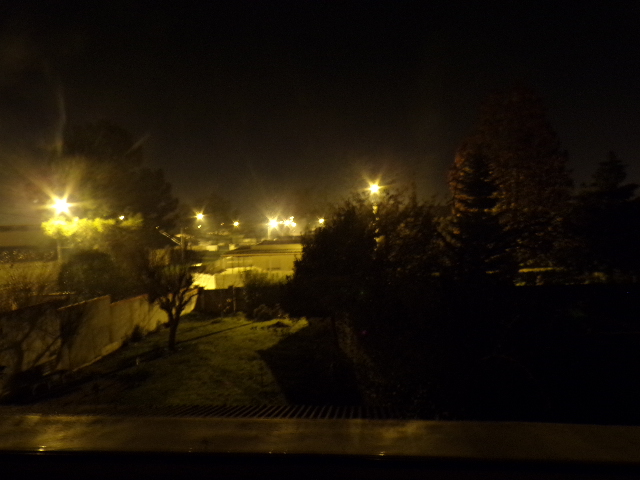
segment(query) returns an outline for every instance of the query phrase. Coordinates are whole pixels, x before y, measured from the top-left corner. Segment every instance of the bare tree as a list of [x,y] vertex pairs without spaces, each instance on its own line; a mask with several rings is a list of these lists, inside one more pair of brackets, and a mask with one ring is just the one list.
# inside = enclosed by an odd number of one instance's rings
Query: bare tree
[[153,265],[149,270],[149,300],[157,304],[167,314],[168,320],[169,333],[168,348],[175,351],[176,335],[181,316],[183,312],[197,291],[192,288],[193,278],[188,263],[181,262],[167,265]]

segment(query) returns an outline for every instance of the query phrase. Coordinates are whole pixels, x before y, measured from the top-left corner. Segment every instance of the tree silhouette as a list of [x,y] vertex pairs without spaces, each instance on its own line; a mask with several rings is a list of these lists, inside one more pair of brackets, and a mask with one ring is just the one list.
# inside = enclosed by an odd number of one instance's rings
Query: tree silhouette
[[560,142],[546,119],[544,106],[540,98],[528,88],[519,87],[490,96],[482,110],[476,131],[467,141],[468,148],[482,152],[487,160],[493,183],[497,186],[495,211],[500,215],[501,222],[517,244],[515,252],[521,266],[546,266],[553,265],[554,252],[565,236],[564,221],[568,213],[572,182],[566,167],[567,155],[560,147]]
[[488,160],[482,149],[463,146],[459,151],[449,177],[449,187],[452,194],[452,215],[445,229],[450,263],[449,272],[457,282],[477,284],[493,280],[511,281],[517,270],[510,247],[513,247],[496,211],[498,189],[492,179]]
[[175,350],[176,336],[182,313],[197,292],[192,286],[193,280],[189,263],[180,261],[171,263],[167,265],[153,264],[148,269],[148,289],[150,302],[156,303],[167,315],[169,332],[168,349]]
[[[68,196],[68,201],[73,203],[73,215],[83,218],[116,218],[140,215],[146,228],[170,228],[173,223],[172,215],[177,207],[177,200],[172,197],[170,184],[166,181],[162,171],[142,167],[144,157],[141,141],[136,141],[130,133],[119,127],[104,121],[68,127],[64,134],[62,153],[52,156],[46,175],[46,182],[52,192],[58,196]],[[44,198],[42,202],[50,202],[49,198]]]
[[637,259],[637,246],[640,241],[640,201],[633,196],[639,185],[632,183],[624,183],[626,179],[626,167],[618,158],[614,152],[610,152],[607,160],[600,163],[593,175],[591,181],[576,195],[573,219],[574,230],[579,242],[575,257],[583,271],[599,271],[611,276],[617,273],[628,274],[640,272],[640,263]]

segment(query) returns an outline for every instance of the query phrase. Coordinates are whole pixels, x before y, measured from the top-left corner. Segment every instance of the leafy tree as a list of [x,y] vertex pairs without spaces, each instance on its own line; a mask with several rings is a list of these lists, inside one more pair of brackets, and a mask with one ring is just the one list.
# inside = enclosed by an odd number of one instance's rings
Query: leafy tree
[[640,263],[637,259],[637,247],[640,242],[640,200],[633,197],[639,185],[632,183],[626,183],[626,167],[612,151],[607,160],[600,163],[593,175],[591,181],[576,195],[573,216],[574,231],[579,242],[575,258],[583,271],[596,271],[603,272],[611,276],[617,273],[631,274],[640,272]]
[[157,262],[149,266],[147,274],[149,301],[155,303],[167,314],[169,331],[168,348],[175,351],[176,335],[182,313],[197,292],[192,286],[193,280],[189,262],[176,262],[165,264]]
[[463,146],[459,151],[449,177],[449,187],[452,194],[452,215],[445,228],[450,265],[449,272],[456,281],[464,283],[479,284],[494,280],[511,281],[517,269],[510,251],[508,237],[496,211],[497,200],[496,195],[498,189],[492,180],[488,159],[481,149]]
[[[67,195],[72,205],[72,213],[80,218],[97,219],[113,219],[140,215],[143,225],[143,232],[159,226],[166,229],[173,225],[172,215],[177,207],[177,200],[172,197],[170,184],[166,182],[162,171],[142,167],[143,157],[142,142],[136,142],[132,136],[123,129],[107,122],[98,122],[68,127],[64,134],[62,153],[52,157],[43,181],[50,193],[54,193],[60,197]],[[51,202],[49,198],[44,197],[39,200],[44,204]]]
[[396,302],[394,295],[409,284],[432,282],[439,270],[441,254],[441,244],[438,232],[435,209],[432,205],[419,203],[414,197],[406,197],[397,193],[385,192],[376,202],[376,209],[367,195],[354,196],[337,207],[326,219],[323,227],[303,236],[303,255],[294,265],[294,275],[288,287],[294,292],[290,297],[302,299],[301,314],[309,316],[349,316],[363,326],[376,324]]
[[106,253],[93,250],[83,250],[76,253],[61,266],[58,278],[58,287],[73,294],[76,301],[86,300],[109,294],[116,298],[120,297],[126,281],[111,257]]
[[63,156],[89,158],[97,162],[115,164],[123,168],[139,167],[143,161],[142,143],[136,141],[128,131],[118,126],[105,121],[68,126],[64,133],[62,149]]
[[546,119],[543,103],[535,93],[525,88],[516,88],[490,97],[484,106],[475,132],[467,142],[469,150],[483,153],[487,160],[492,179],[497,188],[495,193],[496,203],[495,209],[506,229],[517,243],[516,252],[520,265],[550,266],[553,262],[553,253],[565,236],[564,222],[568,213],[572,182],[567,169],[567,153],[561,149],[559,140]]
[[[331,216],[327,218],[323,227],[302,237],[303,252],[302,257],[294,263],[294,275],[288,289],[293,293],[288,297],[294,301],[289,307],[294,315],[321,316],[333,316],[357,311],[364,297],[366,287],[374,275],[376,240],[375,216],[371,203],[363,196],[351,198],[335,209]],[[302,300],[302,304],[295,301]]]
[[43,227],[46,233],[64,242],[65,246],[87,250],[93,249],[110,254],[121,274],[132,281],[126,283],[133,294],[139,293],[143,286],[145,271],[144,260],[148,249],[166,245],[166,239],[157,233],[156,226],[166,230],[173,225],[177,201],[172,197],[170,184],[165,181],[162,171],[142,167],[144,158],[141,140],[137,141],[126,130],[105,121],[67,127],[64,134],[62,150],[51,158],[44,175],[41,202],[44,206],[52,201],[48,196],[54,193],[71,203],[70,212],[45,221]]
[[388,285],[405,285],[409,283],[430,283],[442,271],[443,240],[440,229],[441,208],[436,204],[418,201],[413,193],[407,197],[398,193],[390,193],[376,204],[377,211],[375,223],[377,233],[375,254],[377,261],[384,270]]
[[53,238],[62,239],[70,246],[98,249],[105,251],[109,250],[111,245],[117,242],[117,237],[123,237],[141,228],[142,220],[140,216],[126,218],[122,220],[97,218],[92,219],[75,217],[69,218],[61,215],[44,222],[42,226],[45,233]]

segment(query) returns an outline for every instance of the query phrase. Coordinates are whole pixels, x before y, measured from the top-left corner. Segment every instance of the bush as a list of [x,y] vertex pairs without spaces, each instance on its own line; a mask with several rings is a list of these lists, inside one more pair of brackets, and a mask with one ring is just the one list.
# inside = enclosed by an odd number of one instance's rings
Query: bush
[[130,339],[131,342],[134,343],[140,342],[144,337],[144,332],[140,326],[141,325],[136,325],[133,330]]
[[0,265],[0,311],[8,311],[18,309],[32,304],[39,296],[50,293],[55,282],[57,270],[57,264],[53,262],[48,263],[38,262],[25,263],[18,264]]
[[271,277],[267,273],[247,271],[243,274],[245,301],[245,314],[250,318],[256,318],[271,315],[270,319],[278,315],[280,311],[280,304],[283,293],[284,281]]

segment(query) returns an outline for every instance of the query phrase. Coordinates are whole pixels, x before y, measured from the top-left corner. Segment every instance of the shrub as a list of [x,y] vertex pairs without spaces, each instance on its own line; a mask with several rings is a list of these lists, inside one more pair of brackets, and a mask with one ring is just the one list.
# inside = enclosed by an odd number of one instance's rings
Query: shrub
[[243,274],[245,301],[245,312],[248,318],[258,318],[257,315],[263,320],[264,315],[277,316],[280,311],[279,305],[282,297],[284,283],[282,280],[271,277],[266,273],[247,271]]
[[36,297],[49,293],[55,283],[57,264],[52,262],[48,263],[38,262],[25,263],[19,264],[1,265],[0,274],[0,311],[8,311],[18,309],[32,304]]
[[133,343],[136,343],[144,339],[144,333],[140,325],[136,325],[134,328],[130,337],[130,341]]

